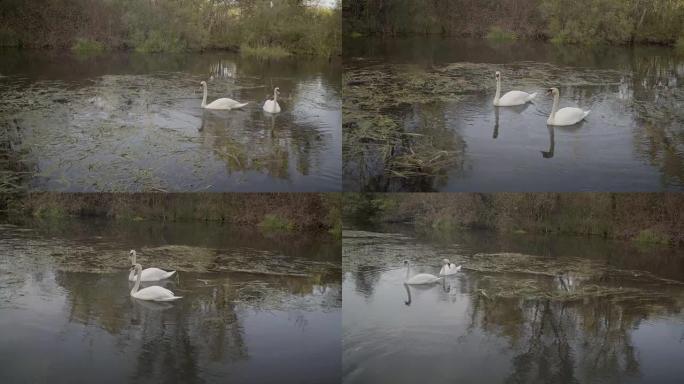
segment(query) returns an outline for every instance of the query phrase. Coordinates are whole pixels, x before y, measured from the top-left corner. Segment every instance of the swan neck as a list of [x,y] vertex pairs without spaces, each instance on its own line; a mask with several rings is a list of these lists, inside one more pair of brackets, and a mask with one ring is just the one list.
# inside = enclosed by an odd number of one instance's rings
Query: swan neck
[[552,110],[550,118],[553,120],[558,109],[559,105],[559,94],[555,93],[557,94],[554,94],[554,98]]
[[207,94],[207,85],[205,84],[203,84],[203,97],[201,107],[205,107],[206,106]]
[[496,81],[496,91],[494,101],[496,103],[498,102],[500,98],[501,86],[501,82],[500,78],[497,78]]
[[136,277],[136,281],[132,290],[131,291],[131,295],[133,295],[139,290],[140,282],[141,284],[141,279],[142,271],[138,272],[138,270],[136,267],[135,272],[137,276]]
[[132,255],[132,264],[134,267],[136,263],[137,265],[137,256],[135,252]]
[[278,91],[274,90],[274,102],[277,102],[277,96],[278,98],[277,92]]

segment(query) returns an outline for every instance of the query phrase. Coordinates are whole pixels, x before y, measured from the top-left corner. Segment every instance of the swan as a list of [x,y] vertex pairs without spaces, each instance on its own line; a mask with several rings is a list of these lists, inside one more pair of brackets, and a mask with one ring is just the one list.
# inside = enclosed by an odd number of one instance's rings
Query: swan
[[407,268],[407,272],[405,284],[411,285],[432,284],[438,282],[441,278],[431,274],[423,273],[417,274],[409,278],[410,270],[410,266],[408,260],[403,261]]
[[[148,268],[143,270],[142,271],[142,276],[141,280],[145,282],[153,281],[157,281],[169,278],[177,271],[172,271],[168,272],[164,270],[157,268]],[[129,257],[133,266],[137,265],[137,254],[135,250],[131,250],[129,253]],[[132,270],[129,275],[129,281],[135,281],[135,275]]]
[[559,92],[558,88],[551,88],[547,90],[547,95],[552,94],[554,98],[552,111],[547,121],[547,125],[564,126],[573,125],[584,119],[591,111],[589,110],[585,111],[579,108],[571,107],[566,107],[558,110],[559,104]]
[[508,92],[501,97],[500,98],[501,88],[501,73],[497,70],[495,74],[496,80],[496,92],[495,97],[493,103],[496,106],[511,106],[522,105],[533,100],[537,94],[536,92],[531,94],[521,91],[514,90]]
[[151,286],[138,290],[141,282],[142,268],[141,264],[136,264],[133,268],[137,277],[133,288],[130,293],[131,296],[137,299],[155,301],[173,301],[183,297],[175,296],[173,292],[165,288],[158,286]]
[[449,261],[448,259],[443,259],[444,264],[439,274],[441,276],[452,275],[457,273],[460,272],[462,266],[460,265],[457,266]]
[[274,90],[273,99],[266,100],[266,101],[263,106],[263,110],[266,112],[271,113],[277,113],[281,112],[281,109],[277,101],[277,98],[280,93],[279,89],[277,86]]
[[223,110],[228,110],[241,108],[247,105],[249,103],[241,103],[235,100],[228,98],[220,98],[208,104],[206,103],[207,97],[207,84],[204,80],[200,83],[203,87],[203,97],[201,107],[206,109]]

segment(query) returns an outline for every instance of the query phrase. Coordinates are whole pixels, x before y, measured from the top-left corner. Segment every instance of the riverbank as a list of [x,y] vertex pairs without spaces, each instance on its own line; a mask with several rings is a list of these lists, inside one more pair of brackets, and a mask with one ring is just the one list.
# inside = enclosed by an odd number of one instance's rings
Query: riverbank
[[264,57],[281,56],[285,53],[296,55],[336,56],[341,50],[340,9],[301,2],[256,2],[252,1],[212,2],[193,0],[179,3],[173,2],[136,0],[123,2],[94,2],[79,0],[65,0],[55,3],[46,4],[34,1],[14,2],[0,7],[0,47],[51,48],[67,49],[84,54],[91,54],[108,50],[124,49],[142,52],[170,52],[201,51],[209,49],[224,49],[243,52],[249,55],[257,54]]
[[561,43],[595,44],[600,43],[620,44],[653,43],[684,47],[684,8],[680,2],[663,0],[648,2],[640,0],[580,0],[569,7],[566,1],[552,0],[521,0],[484,3],[465,0],[439,0],[425,7],[422,1],[408,0],[387,8],[381,0],[350,0],[343,3],[344,32],[346,36],[424,36],[435,35],[455,37],[487,37],[498,40],[541,39]]
[[684,197],[676,193],[496,193],[489,194],[455,193],[426,194],[422,193],[382,194],[350,194],[344,196],[344,220],[383,223],[410,223],[419,230],[452,232],[467,229],[483,229],[506,233],[522,233],[538,234],[549,233],[600,237],[684,247]]
[[217,222],[259,228],[264,231],[328,231],[336,235],[341,232],[340,215],[341,195],[335,194],[295,193],[256,193],[222,194],[211,193],[175,194],[150,193],[132,194],[104,193],[83,194],[78,193],[30,193],[23,196],[15,196],[11,199],[0,200],[0,207],[5,207],[1,213],[10,222],[30,218],[54,219],[72,217],[106,218],[116,220],[140,221],[151,220],[174,222],[200,221],[207,222]]

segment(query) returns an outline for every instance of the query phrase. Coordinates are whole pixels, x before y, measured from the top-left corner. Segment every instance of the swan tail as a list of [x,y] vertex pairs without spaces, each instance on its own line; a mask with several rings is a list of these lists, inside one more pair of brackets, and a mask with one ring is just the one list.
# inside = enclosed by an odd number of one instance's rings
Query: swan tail
[[164,278],[166,279],[169,278],[175,274],[176,272],[174,269],[173,271],[169,271]]
[[238,104],[233,108],[237,109],[242,108],[249,104],[248,102],[244,103],[240,103]]
[[532,101],[536,97],[538,93],[537,92],[533,92],[535,93],[530,94],[527,100],[528,101]]
[[586,110],[588,111],[584,111],[584,113],[583,118],[587,117],[591,111],[592,110]]

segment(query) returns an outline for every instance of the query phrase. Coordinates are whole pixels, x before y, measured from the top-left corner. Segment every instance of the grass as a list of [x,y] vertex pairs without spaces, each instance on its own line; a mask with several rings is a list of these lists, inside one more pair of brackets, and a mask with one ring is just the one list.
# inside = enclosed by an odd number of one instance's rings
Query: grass
[[258,225],[261,229],[268,232],[291,231],[295,229],[295,225],[290,221],[277,215],[273,214],[266,214],[264,218]]
[[262,45],[256,46],[246,45],[242,45],[240,48],[241,55],[263,59],[275,58],[275,59],[287,57],[291,55],[291,53],[285,49],[279,46],[268,46]]
[[492,26],[486,36],[486,38],[491,40],[498,41],[513,41],[519,39],[516,33],[509,31],[497,26]]
[[639,232],[639,233],[633,240],[637,242],[643,243],[647,243],[667,245],[670,243],[670,237],[666,234],[653,229],[646,229]]
[[104,44],[95,40],[94,40],[80,38],[79,37],[71,48],[72,52],[80,54],[95,54],[103,52],[106,48]]
[[678,38],[675,45],[675,50],[676,48],[677,52],[684,54],[684,36],[682,36]]

